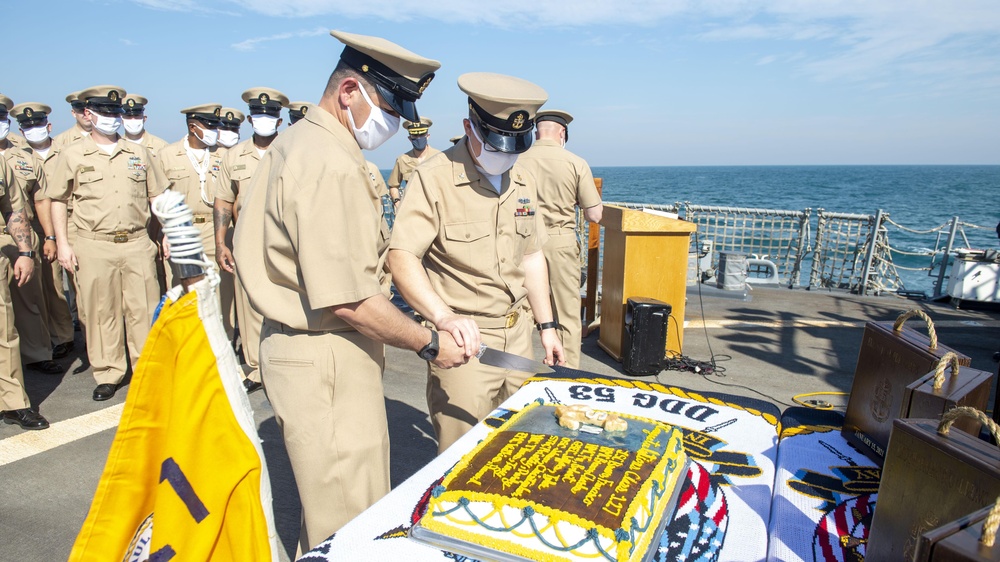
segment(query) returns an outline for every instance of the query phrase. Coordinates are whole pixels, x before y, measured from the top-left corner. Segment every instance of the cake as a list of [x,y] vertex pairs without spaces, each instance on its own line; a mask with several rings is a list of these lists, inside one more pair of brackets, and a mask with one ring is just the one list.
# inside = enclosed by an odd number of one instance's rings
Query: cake
[[570,419],[561,422],[555,411],[567,407],[537,402],[525,407],[465,455],[432,491],[427,511],[410,536],[450,551],[482,559],[559,561],[584,559],[627,562],[649,559],[671,514],[688,465],[681,431],[668,424],[643,418],[580,407],[568,407]]

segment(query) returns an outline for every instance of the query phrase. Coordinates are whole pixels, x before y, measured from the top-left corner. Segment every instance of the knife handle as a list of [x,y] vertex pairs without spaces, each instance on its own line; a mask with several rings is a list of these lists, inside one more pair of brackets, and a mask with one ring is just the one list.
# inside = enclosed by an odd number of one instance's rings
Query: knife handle
[[478,352],[475,357],[478,359],[481,358],[481,357],[487,348],[487,344],[483,343],[481,343],[480,348]]

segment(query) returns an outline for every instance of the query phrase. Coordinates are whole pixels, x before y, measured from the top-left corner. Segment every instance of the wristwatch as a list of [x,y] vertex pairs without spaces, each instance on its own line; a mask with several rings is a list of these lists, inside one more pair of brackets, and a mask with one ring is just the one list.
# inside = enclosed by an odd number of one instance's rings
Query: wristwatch
[[24,257],[35,258],[36,253],[33,251],[22,251],[18,252],[18,256]]
[[45,240],[48,241],[55,241],[57,240],[56,236],[52,235],[48,236],[45,236]]
[[431,341],[416,353],[421,358],[428,361],[435,360],[439,352],[439,336],[437,331],[431,329]]
[[554,321],[548,321],[550,322],[538,323],[537,322],[536,327],[539,332],[548,329],[558,329],[558,323]]

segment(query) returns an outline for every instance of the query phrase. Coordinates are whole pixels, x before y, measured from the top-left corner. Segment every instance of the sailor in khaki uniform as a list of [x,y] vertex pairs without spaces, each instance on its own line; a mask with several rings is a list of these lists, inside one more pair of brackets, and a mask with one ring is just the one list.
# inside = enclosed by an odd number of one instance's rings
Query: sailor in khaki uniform
[[146,120],[145,109],[148,99],[142,96],[129,92],[123,101],[123,122],[124,138],[129,141],[143,146],[155,155],[168,144],[165,140],[150,133],[145,129]]
[[576,206],[580,208],[588,222],[600,223],[603,206],[590,168],[586,161],[564,148],[568,138],[568,124],[574,119],[568,112],[557,110],[542,110],[536,116],[536,140],[530,149],[519,158],[519,163],[532,172],[537,181],[539,209],[546,227],[548,240],[543,249],[548,267],[552,302],[560,338],[566,353],[566,365],[575,369],[579,368],[582,332],[580,286],[581,278],[580,246],[576,230]]
[[[562,350],[552,322],[545,262],[541,250],[545,237],[537,206],[534,178],[519,167],[516,157],[530,147],[534,113],[548,98],[543,89],[525,80],[493,73],[469,73],[458,77],[459,88],[468,95],[469,116],[463,123],[467,138],[419,166],[410,177],[406,198],[400,207],[390,246],[389,265],[397,288],[408,303],[441,332],[450,332],[468,351],[477,352],[480,344],[524,356],[532,355],[531,324],[524,307],[526,299],[540,329],[546,364],[563,364]],[[491,411],[497,400],[514,392],[529,375],[472,362],[447,372],[429,364],[427,387],[428,406],[442,452]]]
[[[212,217],[212,206],[220,180],[222,156],[216,148],[220,123],[221,104],[204,104],[183,109],[179,112],[186,116],[187,134],[184,138],[161,149],[157,155],[158,165],[170,183],[172,191],[185,195],[185,202],[192,211],[194,226],[199,229],[206,256],[214,261],[216,245]],[[168,287],[177,284],[177,266],[171,265],[167,273]],[[232,336],[233,325],[225,325],[227,335]]]
[[75,122],[73,126],[69,129],[60,133],[53,138],[53,149],[57,150],[64,146],[89,135],[92,129],[92,124],[84,115],[84,101],[79,98],[80,90],[69,94],[65,98],[66,102],[70,104],[71,112]]
[[[92,135],[62,148],[53,165],[46,192],[52,203],[52,213],[57,239],[59,260],[65,269],[76,269],[87,331],[87,351],[97,385],[93,394],[94,400],[107,400],[113,396],[126,373],[127,359],[123,341],[127,341],[128,354],[134,366],[143,347],[159,297],[154,258],[158,248],[150,237],[150,200],[168,188],[168,181],[146,147],[123,140],[118,134],[124,89],[116,86],[99,86],[82,91],[79,98],[86,102],[85,115],[93,124]],[[72,220],[78,227],[75,247],[68,242],[66,205],[71,199],[74,209]]]
[[11,114],[17,121],[27,144],[22,150],[32,158],[31,170],[24,170],[20,178],[29,185],[24,189],[25,193],[33,193],[36,216],[32,226],[38,239],[42,241],[40,260],[37,264],[36,275],[40,278],[46,315],[45,321],[50,337],[53,360],[64,357],[75,348],[73,320],[63,286],[62,268],[58,264],[55,230],[51,218],[51,201],[43,196],[46,175],[45,164],[52,160],[57,151],[52,149],[51,124],[47,121],[52,108],[44,104],[29,101],[12,107]]
[[228,107],[222,107],[220,111],[220,122],[218,143],[219,149],[227,151],[240,142],[240,129],[245,117],[243,113],[237,109]]
[[[5,160],[14,178],[14,185],[24,198],[24,210],[32,227],[32,251],[35,262],[35,274],[28,283],[11,287],[14,308],[15,322],[20,338],[21,353],[25,368],[48,374],[60,374],[65,372],[64,368],[53,360],[53,347],[47,322],[48,315],[40,276],[41,230],[34,203],[36,195],[45,185],[45,176],[30,151],[11,145],[7,140],[0,140],[0,155]],[[6,254],[11,262],[15,261],[18,254],[18,246],[12,238],[4,236],[5,241],[0,246],[0,251]],[[0,94],[0,120],[9,120],[9,111],[14,108],[13,101]],[[43,204],[43,212],[48,216],[48,206]]]
[[460,364],[467,359],[450,335],[433,332],[412,321],[389,301],[383,266],[389,231],[375,198],[375,186],[360,149],[374,149],[398,131],[399,116],[418,120],[415,104],[440,65],[383,39],[335,31],[331,33],[346,45],[318,105],[310,106],[305,118],[279,136],[265,153],[247,191],[242,192],[235,239],[236,270],[254,307],[264,315],[260,353],[261,376],[282,432],[302,504],[303,522],[299,546],[301,553],[326,538],[389,491],[389,439],[382,387],[384,344],[421,351],[425,358],[435,357],[441,365]]
[[440,151],[428,145],[429,129],[433,124],[432,120],[422,116],[419,122],[406,122],[402,125],[409,133],[408,137],[413,148],[409,151],[397,157],[387,183],[394,205],[398,206],[404,194],[406,183],[414,169],[423,162]]
[[4,423],[18,425],[25,429],[39,430],[49,427],[47,420],[31,408],[29,398],[25,392],[18,333],[14,325],[12,301],[9,286],[27,283],[33,275],[35,262],[31,248],[31,233],[24,207],[23,195],[13,183],[13,177],[4,159],[0,159],[0,225],[6,233],[3,238],[9,237],[16,241],[19,253],[12,263],[5,253],[0,253],[0,407]]
[[[236,266],[231,250],[234,225],[237,218],[235,211],[237,199],[247,187],[263,155],[274,140],[278,138],[277,129],[281,122],[280,111],[288,102],[287,96],[274,88],[254,87],[243,92],[242,98],[248,105],[253,133],[251,138],[233,147],[224,159],[214,205],[214,218],[217,244],[216,253],[221,272],[232,275]],[[260,334],[263,317],[251,305],[238,279],[236,279],[235,286],[236,315],[239,328],[243,357],[244,385],[248,393],[260,390],[259,353]]]
[[289,120],[289,125],[293,125],[304,117],[308,111],[309,106],[312,105],[310,102],[300,101],[289,102],[288,106]]

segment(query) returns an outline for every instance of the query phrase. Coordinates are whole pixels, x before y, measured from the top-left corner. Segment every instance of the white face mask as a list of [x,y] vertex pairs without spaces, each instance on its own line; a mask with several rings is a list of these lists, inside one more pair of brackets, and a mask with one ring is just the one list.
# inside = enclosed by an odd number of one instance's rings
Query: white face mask
[[253,132],[260,137],[269,137],[277,133],[278,118],[263,114],[258,114],[251,117]]
[[218,135],[218,144],[228,148],[230,148],[238,143],[240,139],[239,133],[235,131],[225,130],[219,130]]
[[485,172],[489,175],[501,175],[512,168],[516,161],[518,156],[516,153],[507,153],[496,151],[491,151],[486,149],[486,144],[481,138],[476,125],[472,124],[471,128],[475,137],[481,143],[480,152],[476,157],[481,168]]
[[95,113],[97,120],[94,124],[94,128],[101,133],[108,136],[114,135],[122,125],[122,119],[118,116],[106,116]]
[[10,126],[10,122],[9,118],[0,122],[0,140],[6,139],[9,133]]
[[23,130],[23,134],[27,141],[37,144],[45,141],[49,136],[48,127],[44,125],[42,126],[36,127]]
[[125,131],[131,135],[137,135],[143,132],[144,126],[144,119],[140,117],[138,118],[123,118],[122,120]]
[[209,147],[216,145],[218,140],[219,134],[219,130],[207,129],[202,128],[201,131],[202,135],[201,135],[200,139],[202,143]]
[[366,89],[359,83],[359,88],[364,98],[371,108],[370,115],[360,128],[355,126],[355,122],[349,106],[347,110],[354,135],[360,147],[366,150],[373,150],[393,136],[398,130],[401,117],[392,115],[375,105],[367,93]]

